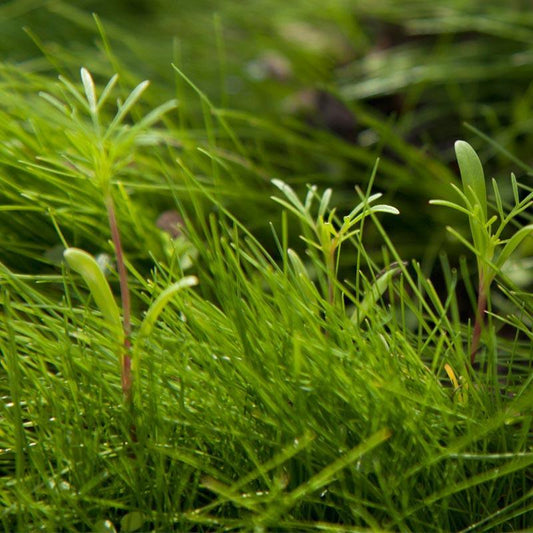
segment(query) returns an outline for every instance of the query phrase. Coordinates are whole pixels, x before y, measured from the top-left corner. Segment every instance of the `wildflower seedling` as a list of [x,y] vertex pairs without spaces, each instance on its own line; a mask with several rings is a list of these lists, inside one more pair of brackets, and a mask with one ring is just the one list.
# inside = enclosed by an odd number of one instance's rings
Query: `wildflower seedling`
[[[400,214],[398,210],[391,206],[383,204],[371,205],[383,195],[378,193],[365,197],[348,215],[344,216],[341,223],[336,222],[336,208],[330,209],[326,216],[333,191],[329,188],[319,197],[315,186],[310,186],[303,204],[289,185],[280,180],[275,179],[271,182],[284,193],[286,199],[273,197],[274,200],[282,205],[298,217],[302,223],[305,233],[301,238],[310,246],[320,251],[325,267],[327,283],[327,301],[333,305],[337,299],[335,290],[340,252],[342,244],[361,232],[361,225],[366,217],[376,213]],[[391,276],[395,270],[382,277],[380,282],[373,287],[358,306],[352,318],[356,322],[360,322],[371,307],[383,293]],[[311,214],[314,198],[320,199],[316,218]]]
[[[477,305],[470,349],[470,361],[473,365],[479,349],[485,314],[490,293],[490,285],[511,255],[521,243],[533,230],[533,223],[518,229],[509,239],[502,239],[502,234],[509,223],[515,220],[517,216],[533,204],[533,192],[520,201],[516,177],[511,173],[511,179],[514,201],[514,205],[508,214],[504,213],[502,198],[496,181],[492,178],[492,185],[498,214],[488,218],[488,204],[484,173],[481,162],[475,151],[467,142],[460,140],[455,143],[455,151],[461,174],[462,190],[452,184],[464,204],[441,200],[431,200],[431,204],[446,206],[464,213],[468,217],[472,239],[471,243],[452,227],[446,228],[476,255],[478,274],[478,288]],[[493,224],[499,220],[498,228],[493,232]]]
[[[70,267],[81,275],[87,284],[108,328],[111,332],[114,340],[119,347],[124,344],[125,335],[120,318],[120,313],[107,280],[94,257],[83,250],[75,248],[68,248],[63,254]],[[130,349],[131,353],[121,354],[122,380],[122,385],[124,393],[127,399],[131,399],[132,390],[131,375],[124,372],[124,357],[131,357],[131,366],[127,366],[137,377],[141,353],[140,351],[144,342],[149,336],[160,314],[165,306],[178,291],[196,285],[199,280],[194,276],[187,276],[172,284],[163,291],[150,306],[139,328],[136,341]]]
[[[123,124],[127,115],[149,85],[148,81],[141,82],[129,95],[123,103],[119,102],[117,112],[107,127],[103,127],[100,112],[109,98],[118,79],[117,75],[112,76],[98,99],[92,76],[87,69],[81,68],[81,77],[84,95],[66,79],[60,77],[69,106],[65,105],[50,94],[44,93],[43,97],[62,113],[70,118],[69,123],[74,127],[67,134],[77,154],[70,163],[85,177],[90,178],[102,194],[115,253],[122,304],[122,320],[109,285],[94,258],[85,251],[69,247],[64,253],[65,259],[71,268],[82,275],[89,288],[120,351],[122,392],[127,403],[132,401],[132,370],[138,367],[139,352],[142,342],[149,334],[163,307],[178,290],[195,285],[198,281],[195,277],[189,276],[170,286],[157,298],[148,311],[140,328],[138,342],[132,351],[131,338],[130,294],[124,256],[112,193],[112,180],[129,159],[134,144],[139,134],[159,120],[162,115],[176,106],[174,99],[159,106],[133,125]],[[90,125],[77,115],[79,107],[90,116]]]

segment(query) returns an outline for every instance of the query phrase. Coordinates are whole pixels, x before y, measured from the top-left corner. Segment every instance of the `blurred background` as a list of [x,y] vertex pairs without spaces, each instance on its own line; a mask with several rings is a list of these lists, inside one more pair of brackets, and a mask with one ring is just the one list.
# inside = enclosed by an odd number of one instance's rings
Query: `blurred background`
[[[447,0],[431,3],[424,0],[250,0],[244,3],[234,2],[161,0],[71,1],[14,0],[0,3],[1,82],[4,93],[34,93],[39,80],[62,75],[77,82],[81,65],[87,67],[102,85],[116,71],[129,89],[145,78],[153,81],[146,98],[152,107],[176,96],[180,102],[175,148],[196,174],[215,179],[209,165],[198,156],[197,146],[213,149],[230,170],[224,173],[225,204],[268,244],[271,237],[266,221],[275,220],[278,208],[269,198],[273,191],[268,180],[277,177],[302,190],[310,183],[335,189],[333,203],[342,212],[356,204],[355,186],[366,187],[377,156],[381,158],[374,189],[384,192],[386,201],[400,209],[401,215],[383,221],[404,257],[420,259],[430,271],[440,250],[445,249],[452,257],[465,251],[446,234],[445,227],[456,215],[447,210],[427,205],[429,199],[454,197],[449,183],[458,183],[452,143],[459,138],[468,140],[480,153],[488,178],[496,177],[506,195],[511,170],[526,187],[531,185],[533,114],[533,11],[528,1]],[[167,196],[148,189],[152,219],[172,206]],[[39,244],[49,249],[57,239],[49,222],[42,224]],[[24,111],[11,108],[5,98],[0,105],[6,116],[25,121]],[[26,223],[5,229],[32,240]],[[4,156],[4,171],[20,173]],[[127,246],[141,253],[134,234]],[[175,64],[192,84],[170,66]],[[155,168],[149,184],[158,180]],[[467,220],[456,219],[466,229]],[[370,229],[367,239],[377,238]]]

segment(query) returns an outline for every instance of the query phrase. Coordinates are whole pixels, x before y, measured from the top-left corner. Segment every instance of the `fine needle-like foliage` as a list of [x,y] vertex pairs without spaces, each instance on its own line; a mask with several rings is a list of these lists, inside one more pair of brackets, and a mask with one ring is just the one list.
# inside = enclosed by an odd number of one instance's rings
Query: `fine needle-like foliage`
[[[302,238],[306,243],[321,252],[322,257],[318,262],[324,264],[326,268],[327,288],[327,296],[329,304],[334,305],[336,298],[336,283],[338,271],[338,267],[342,244],[354,237],[361,232],[364,219],[374,213],[400,214],[397,209],[388,205],[372,204],[383,195],[376,193],[365,198],[342,219],[342,223],[336,228],[337,222],[335,218],[336,210],[332,208],[327,215],[332,189],[326,189],[320,199],[316,219],[312,215],[313,202],[317,196],[317,187],[310,187],[303,204],[290,186],[280,180],[276,179],[271,182],[284,193],[285,199],[273,197],[276,202],[282,205],[297,216],[303,226],[304,234]],[[386,287],[387,275],[380,284],[376,285],[369,295],[359,311],[355,311],[353,318],[360,322],[363,318],[365,313],[364,309],[370,305],[369,298],[375,301],[382,295]],[[377,167],[377,162],[371,180],[373,181]]]
[[[0,530],[20,532],[290,532],[529,531],[533,523],[533,354],[531,276],[532,187],[528,180],[533,118],[531,32],[528,16],[503,3],[445,1],[437,5],[415,0],[406,6],[385,0],[369,3],[334,0],[321,9],[304,0],[254,2],[250,9],[229,3],[197,2],[184,9],[171,1],[92,2],[103,14],[95,17],[73,2],[20,1],[1,4],[0,126]],[[472,139],[455,143],[462,186],[454,188],[453,141],[463,134],[463,119],[471,120]],[[14,35],[16,26],[27,25],[24,41]],[[428,197],[442,198],[432,202],[452,209],[428,207]],[[512,179],[486,182],[487,173]]]
[[[67,78],[59,77],[65,89],[66,104],[46,93],[41,95],[67,118],[68,135],[77,153],[78,160],[72,162],[80,172],[93,181],[97,189],[101,191],[106,211],[118,269],[122,307],[122,337],[125,353],[120,357],[121,363],[122,389],[127,401],[131,401],[132,395],[131,356],[131,299],[124,255],[111,187],[113,177],[127,161],[127,155],[140,133],[159,120],[163,114],[176,106],[175,101],[169,101],[151,112],[132,127],[124,124],[126,117],[148,86],[149,81],[143,81],[131,92],[123,103],[119,102],[116,114],[108,125],[102,123],[100,113],[110,97],[118,79],[116,74],[112,77],[98,98],[92,76],[87,69],[81,68],[81,77],[84,95]],[[71,266],[82,273],[89,285],[97,303],[109,321],[114,322],[116,312],[111,313],[110,290],[106,290],[103,277],[94,275],[94,270],[97,266],[89,257],[76,250],[66,251],[66,258]],[[89,115],[91,121],[89,126],[79,114],[80,111]]]

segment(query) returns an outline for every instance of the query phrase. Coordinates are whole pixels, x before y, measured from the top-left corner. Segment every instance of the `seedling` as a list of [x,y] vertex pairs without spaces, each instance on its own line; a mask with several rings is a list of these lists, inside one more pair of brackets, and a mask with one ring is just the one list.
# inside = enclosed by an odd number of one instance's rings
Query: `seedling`
[[124,352],[122,348],[126,336],[121,323],[119,311],[109,285],[93,256],[82,250],[75,248],[68,248],[63,254],[70,267],[81,275],[86,282],[119,351],[122,371],[122,390],[127,401],[131,401],[132,387],[132,371],[137,378],[141,354],[141,349],[144,342],[149,336],[160,314],[166,305],[176,293],[185,288],[192,287],[198,283],[198,279],[194,276],[187,276],[166,288],[156,299],[147,311],[139,329],[138,335],[135,343],[132,348],[128,343],[128,351]]
[[[391,206],[383,204],[371,204],[381,197],[381,193],[373,194],[364,198],[348,215],[344,216],[341,223],[337,222],[335,208],[328,211],[332,193],[332,189],[326,189],[320,198],[316,219],[312,214],[313,200],[318,197],[316,186],[310,186],[303,204],[292,188],[281,180],[276,179],[271,182],[284,193],[286,199],[273,197],[274,200],[282,205],[298,217],[303,225],[305,233],[301,238],[313,248],[319,250],[322,255],[326,271],[327,283],[327,301],[333,305],[336,300],[336,285],[339,257],[342,244],[350,239],[360,232],[362,223],[367,216],[377,213],[399,214],[398,210]],[[379,298],[385,290],[389,279],[397,270],[393,270],[382,278],[365,297],[352,316],[352,321],[360,323],[370,308]]]
[[[431,204],[446,206],[459,211],[468,216],[472,241],[471,243],[452,227],[446,228],[476,255],[478,274],[478,288],[477,305],[470,349],[470,363],[474,364],[480,344],[491,284],[513,252],[533,230],[533,223],[519,229],[508,239],[501,238],[506,227],[521,213],[533,204],[533,193],[528,194],[524,199],[520,200],[515,176],[511,173],[511,181],[514,199],[514,205],[508,214],[504,213],[501,195],[496,181],[492,178],[492,186],[494,191],[497,214],[489,218],[485,178],[481,162],[475,151],[467,142],[459,140],[454,145],[462,182],[462,190],[452,185],[464,204],[441,200],[431,200]],[[499,220],[498,228],[493,232],[493,224]]]
[[[155,109],[133,125],[124,124],[125,118],[149,85],[148,81],[141,82],[123,102],[118,102],[116,114],[106,127],[103,126],[100,114],[118,80],[118,75],[113,75],[98,98],[92,76],[87,69],[81,68],[81,77],[84,93],[80,92],[72,83],[60,76],[60,79],[66,92],[67,106],[46,92],[43,97],[62,113],[68,116],[73,127],[67,134],[76,152],[76,159],[70,163],[83,175],[92,180],[102,194],[115,253],[120,286],[122,309],[122,324],[120,328],[120,315],[111,291],[92,256],[81,250],[70,248],[66,250],[65,257],[69,265],[83,276],[115,339],[123,348],[120,358],[121,366],[122,389],[125,399],[130,403],[132,396],[132,363],[130,293],[124,256],[112,193],[112,181],[123,166],[128,162],[134,144],[139,134],[159,120],[162,115],[176,106],[176,100],[168,101]],[[155,308],[147,313],[148,324],[152,324],[169,298],[179,289],[196,283],[196,278],[185,278],[176,285],[169,287],[154,304]],[[79,108],[91,118],[89,125],[78,114]],[[151,329],[146,325],[140,329],[145,333]]]

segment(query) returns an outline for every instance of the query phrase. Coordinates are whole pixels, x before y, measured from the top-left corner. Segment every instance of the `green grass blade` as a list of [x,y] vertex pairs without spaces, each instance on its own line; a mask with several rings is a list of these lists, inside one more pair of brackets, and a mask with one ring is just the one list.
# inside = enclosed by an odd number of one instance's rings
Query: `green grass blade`
[[351,316],[351,321],[360,325],[369,312],[377,303],[387,288],[390,280],[400,271],[400,267],[394,267],[382,274],[372,285],[365,295],[363,299]]
[[139,330],[139,338],[145,338],[149,336],[157,319],[167,304],[175,295],[178,292],[185,288],[189,288],[198,284],[199,282],[198,278],[194,276],[187,276],[166,288],[157,298],[149,308],[146,314]]

